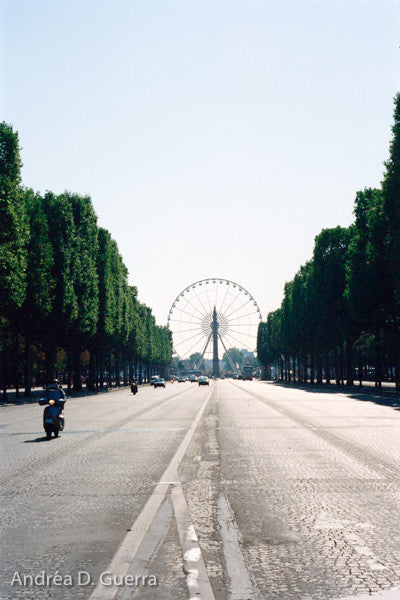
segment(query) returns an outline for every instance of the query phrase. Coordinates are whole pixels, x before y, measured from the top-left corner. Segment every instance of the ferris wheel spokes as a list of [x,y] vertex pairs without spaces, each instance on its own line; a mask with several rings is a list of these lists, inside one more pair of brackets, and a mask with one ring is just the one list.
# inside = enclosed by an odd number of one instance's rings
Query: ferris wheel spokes
[[[188,304],[190,304],[193,308],[196,311],[200,312],[201,315],[204,319],[207,315],[207,313],[202,314],[198,309],[191,301],[186,298],[184,298]],[[204,307],[203,308],[204,310]]]
[[201,355],[201,358],[199,362],[198,369],[200,369],[200,367],[203,361],[204,355],[207,349],[209,343],[211,339],[212,333],[212,331],[209,335],[209,336],[203,351]]
[[[243,340],[240,340],[236,338],[236,337],[229,333],[228,333],[224,336],[227,337],[228,337],[234,340],[235,342],[241,344],[239,345],[243,345]],[[254,347],[250,350],[253,352],[254,352]]]
[[233,314],[234,314],[248,304],[248,301],[246,301],[246,302],[227,315],[225,315],[228,320]]
[[237,372],[237,370],[232,360],[230,355],[227,350],[224,342],[222,337],[218,332],[218,336],[222,344],[225,351],[225,353],[230,364],[233,370],[233,371]]
[[180,340],[176,343],[174,344],[175,346],[180,345],[183,343],[185,343],[189,342],[195,338],[199,336],[200,336],[204,337],[204,333],[203,330],[201,332],[194,335],[188,337],[182,340]]

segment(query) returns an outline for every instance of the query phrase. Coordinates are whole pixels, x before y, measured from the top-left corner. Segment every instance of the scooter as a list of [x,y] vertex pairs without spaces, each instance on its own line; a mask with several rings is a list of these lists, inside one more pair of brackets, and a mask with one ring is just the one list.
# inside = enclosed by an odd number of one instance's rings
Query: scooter
[[64,405],[64,401],[62,401],[51,399],[43,399],[38,403],[43,404],[47,403],[49,405],[45,407],[43,415],[43,426],[46,433],[47,439],[50,439],[53,432],[56,439],[59,435],[60,431],[63,431],[65,424],[65,417],[61,414]]
[[138,388],[136,383],[132,383],[131,386],[131,391],[135,396],[138,391]]

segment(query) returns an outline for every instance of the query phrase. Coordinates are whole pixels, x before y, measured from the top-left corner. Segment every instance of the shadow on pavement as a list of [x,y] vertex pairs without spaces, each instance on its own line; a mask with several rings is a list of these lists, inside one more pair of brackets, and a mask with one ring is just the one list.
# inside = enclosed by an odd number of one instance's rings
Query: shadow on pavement
[[351,386],[347,387],[342,385],[338,386],[334,383],[328,385],[281,382],[269,382],[276,386],[302,390],[311,393],[340,394],[345,394],[354,399],[361,401],[373,402],[380,405],[392,407],[399,411],[400,407],[400,391],[393,389],[385,389],[379,390],[374,387],[365,387]]
[[[36,438],[36,439],[26,440],[22,443],[36,443],[48,441],[51,441],[52,438],[48,439],[45,435],[45,437]],[[53,438],[55,439],[57,439],[57,438]]]
[[[37,403],[39,399],[43,397],[45,392],[43,388],[38,388],[31,391],[31,396],[25,397],[23,391],[20,391],[20,396],[16,398],[16,392],[11,390],[7,392],[7,398],[5,401],[0,397],[0,407],[9,406],[17,406],[27,404]],[[115,391],[127,390],[130,386],[120,385],[119,387],[103,388],[96,391],[89,390],[85,388],[80,392],[68,393],[67,389],[63,387],[64,392],[66,393],[67,399],[92,396],[103,393],[109,393]]]

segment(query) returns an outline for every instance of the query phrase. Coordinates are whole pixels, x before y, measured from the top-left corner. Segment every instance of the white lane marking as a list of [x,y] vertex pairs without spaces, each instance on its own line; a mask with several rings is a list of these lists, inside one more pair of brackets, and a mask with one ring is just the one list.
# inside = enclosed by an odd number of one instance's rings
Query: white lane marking
[[357,535],[353,533],[345,533],[344,537],[348,543],[352,545],[355,551],[360,555],[368,557],[367,562],[371,570],[385,570],[386,568],[383,563],[378,560],[368,546],[366,546],[362,539]]
[[187,576],[186,581],[189,590],[190,598],[197,598],[197,600],[215,600],[214,596],[196,533],[191,518],[189,509],[180,482],[172,488],[171,495],[176,521],[179,539],[184,559],[184,570]]
[[344,529],[344,525],[342,521],[336,518],[328,512],[323,509],[318,516],[314,524],[314,528],[319,530],[326,529]]
[[314,523],[314,528],[319,530],[330,529],[343,530],[343,537],[354,550],[362,556],[366,557],[366,561],[371,570],[385,570],[386,568],[383,563],[377,559],[371,550],[357,534],[344,531],[347,527],[361,527],[365,529],[373,526],[368,523],[358,523],[347,520],[341,520],[336,518],[326,510],[322,510]]
[[253,588],[244,560],[240,545],[240,540],[241,536],[236,524],[234,514],[225,495],[221,494],[218,499],[218,522],[220,526],[220,532],[223,544],[223,550],[230,583],[228,591],[228,598],[231,600],[254,600],[255,597]]
[[349,526],[354,527],[365,529],[373,527],[371,523],[363,522],[357,522],[346,519],[341,520],[336,518],[332,514],[325,510],[322,510],[318,516],[314,524],[314,528],[319,530],[326,529],[344,529]]
[[400,588],[395,587],[389,590],[384,590],[371,594],[360,594],[348,596],[337,598],[331,600],[399,600],[400,596]]
[[188,529],[187,536],[188,541],[198,541],[198,539],[193,525],[190,525]]
[[[207,396],[174,456],[169,464],[152,494],[129,531],[121,543],[111,562],[105,571],[112,573],[114,575],[125,575],[135,556],[169,488],[171,481],[177,481],[177,471],[192,438],[203,414],[213,391],[211,389]],[[109,600],[114,599],[118,591],[118,587],[114,585],[110,586],[105,586],[99,581],[89,600]]]
[[184,560],[188,562],[196,562],[200,559],[201,555],[201,551],[200,548],[195,547],[185,552],[184,556]]

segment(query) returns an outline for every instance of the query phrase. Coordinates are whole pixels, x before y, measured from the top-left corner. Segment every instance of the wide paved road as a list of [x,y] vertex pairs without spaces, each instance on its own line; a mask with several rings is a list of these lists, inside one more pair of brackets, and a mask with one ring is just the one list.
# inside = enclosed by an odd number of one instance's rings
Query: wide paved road
[[[166,389],[141,388],[135,398],[126,389],[66,402],[66,430],[59,439],[44,440],[41,425],[42,408],[34,404],[1,407],[1,580],[0,599],[109,599],[186,600],[191,597],[206,600],[303,600],[353,597],[397,600],[400,596],[400,535],[399,484],[400,462],[400,401],[386,405],[373,396],[313,392],[260,382],[236,382],[227,380],[199,388],[195,383],[168,384]],[[46,586],[44,576],[54,577]],[[27,575],[38,577],[32,583]]]

